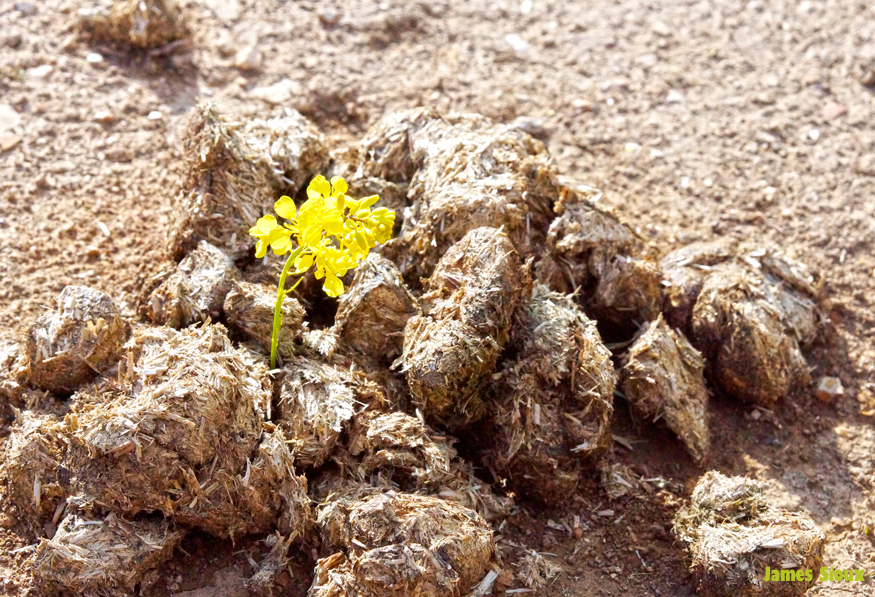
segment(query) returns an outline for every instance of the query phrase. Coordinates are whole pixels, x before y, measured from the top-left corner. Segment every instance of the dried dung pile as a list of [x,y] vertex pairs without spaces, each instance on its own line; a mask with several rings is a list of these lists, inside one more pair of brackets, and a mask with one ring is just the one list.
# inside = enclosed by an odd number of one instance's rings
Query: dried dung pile
[[543,285],[536,285],[529,297],[521,302],[514,316],[507,355],[489,388],[489,419],[483,437],[488,437],[492,445],[485,451],[484,460],[498,472],[509,476],[512,483],[522,496],[546,504],[564,504],[577,487],[579,471],[607,449],[611,442],[610,422],[613,411],[613,396],[616,380],[610,353],[602,342],[594,321],[588,319],[571,297],[552,292]]
[[778,248],[749,245],[736,246],[730,243],[693,244],[663,258],[669,284],[668,318],[680,327],[689,330],[691,340],[710,363],[709,377],[724,391],[733,396],[769,407],[797,385],[809,383],[810,375],[801,348],[813,342],[817,336],[820,318],[818,305],[819,283],[804,265],[786,256]]
[[446,252],[426,285],[428,292],[419,299],[423,314],[409,318],[404,334],[403,352],[399,360],[406,375],[414,403],[429,420],[452,430],[461,428],[483,416],[485,411],[482,393],[494,370],[499,356],[508,336],[510,321],[520,295],[520,290],[528,284],[528,274],[520,263],[519,257],[508,238],[499,230],[484,227],[473,230]]
[[80,26],[93,42],[106,43],[142,50],[157,48],[182,38],[187,37],[189,33],[176,0],[126,0],[112,1],[102,0],[80,11]]
[[[745,477],[728,477],[711,470],[699,480],[693,493],[690,506],[680,509],[675,519],[673,531],[676,538],[685,544],[691,563],[691,570],[698,585],[699,594],[707,597],[768,596],[792,597],[803,595],[814,583],[823,558],[825,534],[808,515],[770,506],[763,495],[763,484]],[[816,572],[811,580],[791,582],[764,582],[766,566],[772,569],[811,569]]]
[[419,419],[401,412],[366,412],[357,416],[349,432],[347,444],[332,458],[344,475],[342,479],[331,473],[313,487],[320,502],[328,499],[331,493],[357,494],[362,492],[366,495],[374,488],[384,490],[392,489],[434,496],[458,503],[477,512],[487,520],[492,520],[508,515],[513,505],[511,500],[494,494],[488,485],[475,477],[471,465],[460,459],[451,444],[454,440],[432,429]]
[[185,169],[179,193],[181,216],[173,243],[173,253],[178,259],[193,250],[199,241],[206,240],[237,260],[251,255],[253,243],[247,232],[261,215],[271,212],[274,202],[283,194],[294,195],[310,177],[322,170],[329,160],[321,134],[311,122],[295,111],[287,109],[267,119],[255,119],[239,122],[222,115],[210,104],[199,104],[195,109],[183,142]]
[[148,314],[152,321],[158,325],[165,325],[175,328],[186,327],[194,323],[206,321],[207,318],[218,319],[222,313],[223,303],[235,280],[238,275],[238,271],[233,262],[224,252],[205,241],[201,241],[195,250],[191,251],[161,285],[151,293],[148,308]]
[[391,595],[404,595],[412,597],[452,597],[466,593],[483,578],[494,552],[492,529],[477,513],[456,504],[431,497],[391,492],[344,503],[334,502],[320,513],[319,521],[324,543],[341,551],[318,561],[314,580],[309,592],[309,597],[387,597]]
[[0,346],[0,398],[14,404],[19,404],[23,399],[27,390],[28,382],[29,363],[19,343],[10,343]]
[[300,467],[313,468],[321,466],[332,453],[340,437],[357,414],[368,408],[381,408],[387,400],[381,388],[362,374],[335,364],[331,364],[302,356],[295,356],[284,367],[277,403],[277,420],[289,437],[296,462]]
[[546,240],[547,254],[538,264],[536,270],[537,280],[556,291],[566,294],[581,292],[581,300],[598,318],[616,324],[627,325],[632,322],[645,322],[655,319],[661,310],[663,301],[662,272],[658,264],[640,256],[639,236],[614,213],[597,203],[601,196],[595,189],[560,176],[558,181],[563,184],[561,197],[554,208],[558,215],[550,225]]
[[[292,460],[283,442],[266,453],[265,439],[259,448],[264,413],[272,393],[265,363],[247,351],[232,347],[223,327],[216,325],[176,332],[168,328],[139,329],[127,347],[128,357],[120,362],[117,379],[105,378],[93,388],[82,389],[73,398],[67,465],[70,471],[71,502],[86,509],[98,503],[124,515],[160,510],[180,522],[225,537],[270,530],[280,510],[256,504],[260,500],[277,507],[274,483],[281,481],[295,487],[298,500],[286,506],[296,519],[307,520],[306,482],[294,476]],[[266,486],[257,487],[255,479],[263,478]]]
[[117,361],[120,351],[130,332],[130,327],[122,318],[111,298],[102,292],[83,286],[67,286],[56,299],[56,309],[46,313],[35,320],[26,332],[25,349],[29,362],[29,381],[40,388],[62,394],[68,394],[100,372],[111,366]]
[[629,350],[622,374],[622,388],[637,414],[642,418],[655,421],[663,419],[668,427],[683,441],[688,451],[697,462],[702,462],[708,455],[710,444],[708,425],[708,394],[703,373],[705,363],[700,353],[693,347],[682,333],[671,328],[661,316],[645,328]]
[[56,522],[63,509],[66,493],[59,482],[59,471],[66,448],[63,423],[54,415],[33,413],[26,410],[18,413],[7,444],[5,458],[0,466],[0,479],[6,486],[8,497],[17,517],[24,520],[40,535],[44,524]]
[[332,330],[348,348],[372,361],[387,366],[401,353],[405,327],[409,319],[419,311],[418,301],[411,293],[404,282],[399,270],[392,262],[376,253],[372,253],[356,268],[353,282],[346,293],[339,298],[338,310]]
[[394,258],[407,279],[413,281],[430,274],[441,256],[470,231],[479,227],[502,228],[522,255],[532,254],[542,241],[552,216],[551,208],[559,193],[549,155],[542,144],[527,134],[474,114],[450,114],[442,116],[430,109],[418,109],[392,115],[375,126],[361,144],[361,162],[351,184],[355,187],[361,179],[377,189],[380,185],[374,181],[384,180],[407,185],[407,204],[400,236],[387,244],[386,254]]
[[[229,327],[245,339],[253,342],[263,354],[270,354],[270,349],[275,305],[277,298],[277,288],[266,285],[237,281],[232,283],[224,301],[223,310]],[[277,351],[281,359],[289,358],[295,353],[296,342],[307,329],[307,324],[304,320],[306,313],[299,301],[290,295],[286,295],[283,300],[282,314],[283,318],[278,340]]]
[[85,513],[68,513],[61,521],[53,538],[41,541],[33,558],[32,569],[36,587],[42,592],[50,594],[69,594],[106,597],[131,592],[156,580],[147,574],[169,557],[185,533],[173,528],[169,521],[153,519],[130,521],[124,520],[111,513],[104,519],[96,518]]

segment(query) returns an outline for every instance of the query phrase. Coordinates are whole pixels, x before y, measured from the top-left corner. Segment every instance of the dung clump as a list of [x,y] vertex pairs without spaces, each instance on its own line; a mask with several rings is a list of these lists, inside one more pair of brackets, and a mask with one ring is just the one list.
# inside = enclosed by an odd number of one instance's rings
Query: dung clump
[[418,312],[418,302],[408,289],[398,269],[392,262],[376,253],[371,253],[357,268],[353,282],[348,289],[340,298],[333,330],[349,348],[373,361],[388,365],[400,354],[403,344],[404,328],[410,318]]
[[175,328],[187,327],[191,324],[204,321],[208,318],[217,319],[222,313],[223,303],[238,273],[233,261],[219,249],[205,241],[201,241],[195,250],[191,251],[163,283],[152,292],[148,307],[148,314],[154,323]]
[[422,163],[414,154],[413,141],[420,131],[431,122],[440,118],[439,114],[431,108],[419,108],[411,110],[396,112],[378,122],[361,141],[360,148],[361,162],[359,168],[363,177],[405,184],[409,183]]
[[508,475],[512,484],[523,497],[546,504],[562,504],[574,493],[582,466],[590,464],[609,447],[611,441],[610,422],[613,411],[613,396],[616,380],[610,353],[603,343],[596,326],[568,296],[553,292],[538,284],[529,297],[523,299],[514,316],[508,354],[490,386],[489,417],[484,434],[493,444],[486,449],[483,459],[499,473]]
[[206,240],[236,260],[250,256],[253,245],[247,231],[261,215],[271,212],[274,202],[283,194],[294,196],[310,177],[325,167],[329,159],[321,134],[311,122],[297,112],[287,109],[267,119],[253,119],[241,122],[222,115],[210,104],[199,104],[195,109],[184,139],[184,170],[180,192],[181,218],[173,240],[173,252],[177,259],[194,249],[199,241]]
[[189,33],[176,0],[123,0],[111,2],[102,0],[80,12],[82,30],[95,42],[113,44],[143,50],[157,48],[179,39],[186,37]]
[[[420,419],[400,412],[384,413],[371,411],[358,415],[350,429],[346,446],[334,459],[355,488],[369,484],[374,487],[399,489],[405,492],[432,495],[458,503],[477,512],[487,520],[492,520],[508,515],[513,505],[511,499],[494,494],[486,483],[475,477],[471,466],[458,457],[450,438],[430,428]],[[326,494],[324,487],[319,495],[324,498]],[[342,485],[335,488],[342,491],[347,489]]]
[[520,263],[519,256],[508,238],[498,230],[484,227],[473,230],[446,252],[427,283],[428,292],[420,298],[423,314],[410,318],[405,329],[403,351],[399,361],[406,375],[414,404],[421,410],[427,419],[452,430],[460,428],[483,416],[485,411],[482,393],[494,370],[496,362],[507,339],[512,315],[518,301],[521,289],[528,284],[528,274]]
[[389,492],[346,503],[336,503],[320,512],[319,520],[324,542],[340,551],[317,562],[315,577],[308,597],[387,597],[393,595],[404,595],[412,597],[452,597],[466,593],[482,579],[494,554],[494,546],[491,528],[478,514],[457,504],[432,497]]
[[[239,281],[233,283],[225,299],[223,309],[229,327],[247,339],[254,342],[265,355],[270,353],[277,288],[266,285]],[[306,313],[303,307],[297,299],[287,294],[283,299],[282,314],[283,318],[278,338],[277,352],[281,359],[289,359],[295,350],[296,341],[306,329],[307,325],[304,319]]]
[[721,238],[713,241],[692,243],[667,254],[661,261],[667,288],[664,305],[665,320],[672,326],[689,334],[693,309],[705,279],[713,267],[732,259],[737,251],[737,242],[728,238]]
[[111,513],[104,520],[81,513],[68,512],[59,524],[53,538],[41,540],[31,563],[36,588],[51,594],[70,594],[100,597],[133,592],[137,586],[145,586],[156,579],[154,570],[172,555],[173,551],[184,535],[182,531],[173,528],[168,520],[124,520]]
[[0,347],[0,398],[12,404],[17,404],[21,402],[27,390],[27,383],[29,365],[21,346],[17,343],[9,343]]
[[[822,564],[825,535],[808,515],[771,506],[763,495],[764,485],[754,480],[743,477],[728,477],[711,470],[699,480],[693,493],[690,505],[681,509],[675,517],[673,531],[676,538],[685,544],[691,562],[690,569],[697,584],[698,594],[708,597],[746,597],[760,596],[793,597],[802,595],[816,582],[816,572]],[[790,582],[772,582],[771,572],[779,573],[788,570],[814,570],[815,575]],[[767,567],[770,571],[769,579],[765,577]]]
[[669,327],[660,315],[637,339],[630,348],[622,376],[622,386],[626,396],[640,417],[655,421],[663,419],[668,427],[683,441],[688,451],[698,463],[707,457],[710,446],[708,427],[708,395],[703,374],[705,362],[701,355],[682,334]]
[[297,355],[285,365],[277,403],[278,421],[288,436],[298,465],[305,468],[318,467],[331,455],[340,437],[357,414],[368,408],[379,408],[387,400],[381,388],[362,374],[335,364],[331,364]]
[[29,363],[29,381],[40,388],[62,394],[69,393],[115,363],[120,351],[130,332],[130,327],[122,318],[111,298],[102,292],[83,286],[66,286],[56,299],[56,309],[42,315],[32,323],[26,333],[25,348]]
[[809,382],[810,375],[797,338],[788,331],[788,322],[780,301],[760,276],[746,268],[728,263],[714,269],[704,282],[692,314],[692,335],[694,342],[711,364],[710,374],[717,385],[730,395],[768,407],[788,393],[795,384]]
[[40,415],[25,410],[19,413],[11,431],[6,448],[6,454],[0,469],[0,478],[5,483],[10,503],[17,511],[17,516],[27,521],[33,528],[41,530],[42,525],[52,521],[66,500],[66,492],[59,482],[59,471],[67,447],[63,438],[64,424],[51,414]]
[[564,294],[580,292],[581,302],[598,315],[599,319],[623,325],[636,321],[641,322],[654,319],[661,310],[663,301],[662,274],[658,264],[640,256],[638,235],[612,211],[599,205],[596,190],[561,177],[557,180],[563,185],[560,199],[554,208],[558,215],[550,224],[546,239],[547,254],[538,264],[536,270],[537,279],[551,289]]
[[542,241],[552,215],[551,208],[559,193],[549,155],[541,142],[518,130],[495,124],[483,116],[468,114],[449,114],[429,121],[408,135],[408,141],[400,146],[413,148],[410,163],[418,167],[410,180],[407,196],[410,204],[399,237],[387,243],[386,252],[395,259],[407,279],[415,281],[430,274],[442,255],[469,232],[480,227],[501,228],[521,255],[527,256],[536,250]]
[[[73,413],[67,417],[69,445],[66,465],[70,471],[71,504],[87,509],[97,502],[125,516],[157,510],[185,525],[197,527],[219,536],[235,536],[269,530],[278,512],[258,507],[249,493],[252,489],[269,494],[276,488],[255,486],[253,478],[263,473],[305,488],[304,482],[296,478],[287,448],[275,471],[263,440],[259,448],[264,414],[271,397],[271,387],[266,364],[250,352],[232,347],[223,326],[215,325],[178,331],[167,328],[140,328],[127,348],[127,357],[120,362],[117,379],[103,378],[94,387],[73,396]],[[297,518],[305,519],[308,507],[305,500],[287,507]]]

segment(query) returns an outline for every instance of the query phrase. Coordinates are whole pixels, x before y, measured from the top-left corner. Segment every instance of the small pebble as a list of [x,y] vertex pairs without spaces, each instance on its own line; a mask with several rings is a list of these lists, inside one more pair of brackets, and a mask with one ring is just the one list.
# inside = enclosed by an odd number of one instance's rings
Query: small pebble
[[26,75],[30,78],[40,79],[44,78],[53,70],[53,66],[49,64],[46,64],[31,68],[26,70]]
[[342,16],[342,14],[337,8],[326,8],[318,12],[318,17],[323,26],[327,27],[331,27],[337,24]]
[[672,89],[668,93],[666,99],[666,103],[673,103],[677,104],[685,102],[685,97],[680,91]]
[[520,14],[527,15],[531,13],[534,5],[532,0],[523,0],[520,4]]
[[154,110],[148,114],[148,119],[151,120],[159,120],[163,118],[163,114],[160,111]]
[[807,136],[810,140],[814,142],[818,141],[821,135],[820,130],[815,128],[808,131]]
[[530,47],[529,43],[522,39],[519,35],[511,33],[506,35],[504,39],[508,45],[510,45],[517,57],[520,58],[524,57],[528,52]]
[[821,112],[822,117],[827,120],[833,120],[847,113],[847,107],[838,102],[831,101],[824,105]]
[[25,16],[34,16],[37,12],[37,8],[35,4],[30,2],[19,2],[15,4],[15,10]]
[[685,189],[689,188],[691,181],[689,177],[686,176],[681,179],[681,183],[680,183],[682,188]]
[[263,60],[263,55],[259,48],[256,44],[252,44],[238,51],[235,56],[234,61],[234,66],[240,70],[249,71],[257,70],[261,67]]
[[820,377],[815,393],[816,397],[822,402],[829,403],[835,398],[843,395],[844,391],[841,380],[836,377]]
[[94,120],[98,122],[103,122],[103,123],[112,121],[114,119],[112,115],[107,111],[97,111],[94,115]]
[[102,62],[103,58],[101,54],[95,52],[87,53],[86,60],[89,64],[97,64]]

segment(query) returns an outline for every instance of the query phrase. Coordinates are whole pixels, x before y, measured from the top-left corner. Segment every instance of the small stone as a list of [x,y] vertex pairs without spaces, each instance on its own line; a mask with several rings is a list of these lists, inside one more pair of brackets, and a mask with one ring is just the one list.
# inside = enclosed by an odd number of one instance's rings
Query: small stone
[[844,390],[840,379],[835,377],[828,377],[824,376],[819,381],[815,393],[816,397],[822,402],[827,403],[831,402],[835,398],[844,395]]
[[34,16],[37,12],[37,8],[35,4],[30,2],[19,2],[15,4],[15,10],[25,16]]
[[655,33],[661,37],[667,37],[671,36],[672,32],[671,28],[668,25],[661,21],[657,21],[651,26],[651,30]]
[[821,135],[820,130],[815,128],[808,131],[807,136],[811,141],[816,142],[818,141]]
[[508,125],[508,129],[521,131],[541,140],[545,140],[550,136],[550,132],[546,127],[541,119],[524,116],[518,117]]
[[586,112],[593,110],[593,104],[589,101],[581,98],[577,98],[571,101],[572,107],[578,110]]
[[163,118],[163,114],[160,111],[154,110],[148,114],[148,119],[151,120],[159,120]]
[[242,10],[242,6],[240,0],[204,0],[204,2],[212,11],[218,19],[226,22],[235,21],[239,18]]
[[294,96],[300,94],[302,91],[300,84],[289,79],[285,79],[266,87],[260,87],[252,90],[251,95],[268,103],[274,105],[282,104],[288,101]]
[[326,8],[318,12],[318,17],[321,24],[326,27],[333,27],[339,22],[342,15],[341,11],[335,8]]
[[115,118],[107,111],[100,110],[102,111],[96,111],[93,117],[95,121],[103,123],[111,122]]
[[672,89],[668,93],[666,98],[666,102],[672,104],[679,104],[685,102],[685,97],[680,91]]
[[822,117],[827,120],[833,120],[847,113],[847,107],[838,102],[830,101],[822,108],[821,113]]
[[97,64],[102,62],[103,58],[101,54],[95,52],[87,53],[86,60],[89,64]]
[[235,56],[234,61],[234,66],[240,70],[249,71],[257,70],[261,67],[263,60],[263,55],[259,48],[256,44],[251,44],[238,51]]
[[0,135],[0,151],[4,152],[9,150],[16,146],[20,141],[20,137],[13,135]]
[[530,44],[521,38],[519,35],[511,33],[506,35],[504,39],[508,45],[510,45],[517,57],[518,58],[523,58],[528,52],[530,48]]
[[53,70],[53,66],[49,64],[46,64],[31,68],[26,70],[26,74],[29,78],[40,79],[44,78]]
[[2,38],[2,44],[14,49],[18,48],[21,44],[22,40],[22,35],[17,33],[7,35]]

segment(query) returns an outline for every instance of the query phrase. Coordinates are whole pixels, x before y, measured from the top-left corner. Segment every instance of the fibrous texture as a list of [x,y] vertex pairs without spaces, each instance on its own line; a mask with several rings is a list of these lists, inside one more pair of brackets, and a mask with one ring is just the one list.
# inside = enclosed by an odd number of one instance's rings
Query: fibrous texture
[[266,365],[246,350],[233,348],[222,326],[215,325],[176,332],[168,328],[139,330],[128,347],[127,357],[119,364],[118,379],[104,379],[92,390],[74,395],[74,412],[67,420],[70,429],[67,462],[72,502],[84,508],[99,503],[125,515],[158,510],[185,525],[198,527],[218,536],[236,536],[270,529],[276,521],[282,501],[275,495],[279,483],[296,489],[299,501],[284,505],[284,515],[305,522],[309,509],[305,496],[305,482],[295,476],[291,457],[281,439],[278,446],[261,439],[263,415],[271,394]]
[[102,292],[83,286],[66,286],[56,300],[56,309],[42,315],[31,324],[26,335],[25,348],[29,361],[31,383],[43,389],[60,393],[70,393],[79,386],[115,363],[120,351],[130,332],[129,326],[122,318],[111,298]]
[[574,492],[581,466],[592,461],[607,449],[611,442],[610,423],[616,378],[608,352],[595,326],[570,297],[549,291],[539,284],[518,307],[514,316],[508,354],[490,388],[488,435],[493,445],[485,455],[486,461],[498,471],[507,474],[522,496],[547,504],[562,504]]
[[553,290],[564,293],[580,292],[581,301],[602,319],[616,323],[627,324],[631,321],[645,322],[656,318],[661,309],[663,300],[662,273],[658,265],[640,256],[639,240],[634,231],[613,212],[598,204],[600,194],[593,197],[589,187],[579,189],[573,181],[560,177],[559,182],[563,184],[561,199],[555,206],[557,216],[550,225],[546,240],[548,254],[539,262],[536,270],[538,280]]
[[[270,350],[277,290],[271,286],[238,281],[233,283],[224,301],[223,309],[229,327],[257,345],[266,354],[270,354]],[[282,325],[279,332],[277,350],[278,355],[283,359],[290,358],[295,351],[296,341],[306,329],[307,325],[304,319],[306,312],[298,300],[287,294],[283,299],[282,314]]]
[[444,255],[428,282],[428,292],[420,298],[423,314],[410,318],[405,329],[403,351],[399,361],[403,366],[414,402],[427,419],[451,429],[461,428],[485,414],[482,392],[491,375],[508,335],[511,317],[519,299],[520,289],[528,284],[528,276],[521,266],[519,257],[508,238],[498,230],[486,227],[474,229]]
[[381,388],[362,374],[340,366],[296,355],[285,366],[277,404],[278,418],[289,437],[296,461],[302,467],[318,467],[331,455],[341,434],[345,431],[356,414],[368,408],[378,408],[385,402],[385,396]]
[[[825,534],[808,515],[771,506],[763,495],[764,485],[754,480],[743,477],[728,477],[711,470],[699,480],[693,493],[690,505],[680,510],[675,518],[673,531],[678,540],[684,543],[691,561],[691,570],[697,583],[698,593],[706,597],[794,597],[803,595],[814,583],[823,558]],[[779,570],[813,569],[813,579],[793,582],[764,582],[766,567]]]
[[162,46],[188,35],[188,31],[176,0],[123,0],[112,2],[102,0],[81,12],[81,26],[95,42],[116,44],[137,49],[150,49]]
[[701,355],[689,342],[683,334],[669,327],[660,315],[638,338],[630,348],[626,363],[623,369],[622,386],[626,396],[639,416],[655,421],[662,419],[671,430],[683,441],[688,451],[695,460],[701,462],[707,457],[710,447],[708,427],[708,395],[703,374],[705,362]]
[[45,592],[101,597],[108,597],[133,592],[138,585],[142,585],[147,574],[171,556],[175,548],[185,533],[173,528],[167,520],[142,520],[128,521],[111,514],[102,519],[81,513],[67,513],[60,523],[54,537],[39,544],[32,565],[35,584]]
[[552,164],[543,144],[521,131],[493,123],[482,116],[469,114],[451,114],[442,116],[430,110],[412,110],[391,117],[377,124],[362,144],[362,161],[356,176],[376,178],[409,185],[407,193],[408,208],[405,212],[401,235],[387,245],[387,253],[394,257],[405,277],[414,281],[430,274],[441,255],[473,229],[486,226],[503,229],[519,252],[524,255],[531,253],[542,240],[551,217],[550,210],[559,193]]
[[174,241],[173,250],[178,259],[192,250],[200,240],[206,240],[236,260],[250,254],[253,245],[247,232],[260,216],[271,211],[276,200],[283,194],[294,195],[307,180],[327,164],[328,158],[321,135],[314,125],[298,113],[288,109],[268,119],[251,119],[241,123],[223,116],[210,104],[200,104],[194,111],[184,142],[185,168],[180,190],[181,218]]
[[389,364],[400,354],[403,343],[404,328],[409,318],[418,312],[418,303],[407,287],[396,266],[390,261],[376,253],[372,253],[357,268],[353,282],[346,293],[340,297],[333,330],[349,348],[375,362]]
[[24,519],[33,527],[39,529],[45,523],[50,522],[66,497],[66,492],[59,483],[58,474],[66,449],[63,434],[64,424],[53,415],[39,415],[26,410],[21,412],[12,428],[7,445],[5,458],[0,469],[0,476],[5,484],[10,502],[18,510],[18,516]]
[[319,522],[325,542],[341,551],[317,563],[316,574],[309,593],[310,597],[390,597],[453,597],[465,593],[483,577],[494,551],[492,531],[484,520],[474,512],[454,503],[431,497],[390,492],[346,503],[338,503],[320,513]]
[[179,328],[204,321],[208,318],[217,319],[222,313],[223,302],[239,272],[233,262],[224,252],[205,241],[201,241],[196,248],[187,255],[170,275],[151,295],[148,307],[150,317],[155,324]]

